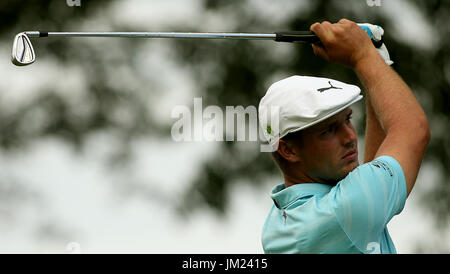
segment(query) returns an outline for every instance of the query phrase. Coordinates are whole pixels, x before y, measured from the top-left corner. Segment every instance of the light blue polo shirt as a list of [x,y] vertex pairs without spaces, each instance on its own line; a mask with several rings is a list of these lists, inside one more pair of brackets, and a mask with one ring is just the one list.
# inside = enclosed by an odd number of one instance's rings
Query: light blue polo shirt
[[406,199],[406,184],[402,168],[394,158],[387,156],[381,156],[371,162],[361,165],[352,171],[334,187],[325,184],[311,183],[297,184],[286,188],[284,183],[276,186],[271,193],[274,204],[264,224],[262,235],[264,253],[396,253],[396,249],[390,237],[386,226],[393,216],[399,214],[403,209]]

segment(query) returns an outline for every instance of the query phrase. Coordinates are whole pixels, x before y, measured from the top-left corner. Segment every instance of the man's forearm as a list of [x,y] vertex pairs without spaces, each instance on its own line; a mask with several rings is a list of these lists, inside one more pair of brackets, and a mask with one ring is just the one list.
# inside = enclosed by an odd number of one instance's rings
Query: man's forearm
[[369,162],[373,160],[378,149],[382,143],[386,135],[378,120],[374,111],[372,105],[369,94],[366,94],[366,123],[365,136],[364,159],[364,163]]
[[371,105],[386,134],[393,130],[414,132],[415,128],[422,123],[426,124],[426,117],[423,111],[412,92],[396,72],[391,69],[378,54],[375,50],[373,55],[358,64],[354,69],[362,83],[366,87],[367,93],[370,98]]

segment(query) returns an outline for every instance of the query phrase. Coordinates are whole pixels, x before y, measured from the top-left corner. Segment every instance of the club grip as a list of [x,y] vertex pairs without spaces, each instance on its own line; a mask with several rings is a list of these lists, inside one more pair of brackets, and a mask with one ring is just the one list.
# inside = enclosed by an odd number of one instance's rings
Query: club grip
[[[311,31],[284,31],[282,32],[275,32],[276,36],[275,41],[280,42],[306,42],[316,44],[321,44],[321,42],[319,38]],[[371,39],[373,44],[377,48],[381,47],[383,43],[383,40],[377,41],[373,39]]]
[[319,38],[311,31],[285,31],[281,32],[275,32],[276,36],[275,41],[280,42],[294,42],[298,41],[302,42],[315,43],[320,42]]

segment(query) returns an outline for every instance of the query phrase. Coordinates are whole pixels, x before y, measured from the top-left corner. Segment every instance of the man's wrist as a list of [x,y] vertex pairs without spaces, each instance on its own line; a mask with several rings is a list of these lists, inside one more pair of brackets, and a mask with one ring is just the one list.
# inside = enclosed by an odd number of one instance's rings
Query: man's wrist
[[383,65],[387,65],[384,60],[376,50],[372,50],[368,53],[362,58],[357,61],[353,67],[353,70],[358,74],[363,73],[369,69],[371,69],[376,66]]

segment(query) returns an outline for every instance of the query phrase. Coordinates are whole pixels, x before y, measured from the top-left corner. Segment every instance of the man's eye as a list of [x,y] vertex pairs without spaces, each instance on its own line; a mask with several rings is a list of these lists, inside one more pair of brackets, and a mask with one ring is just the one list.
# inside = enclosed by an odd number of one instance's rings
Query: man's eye
[[322,132],[322,135],[329,134],[334,132],[334,127],[330,127],[326,129],[326,130]]
[[350,121],[352,118],[352,116],[348,116],[346,120],[347,122],[351,122]]

